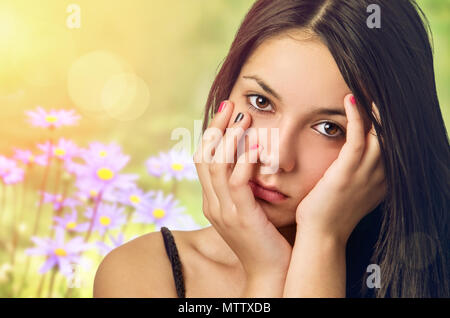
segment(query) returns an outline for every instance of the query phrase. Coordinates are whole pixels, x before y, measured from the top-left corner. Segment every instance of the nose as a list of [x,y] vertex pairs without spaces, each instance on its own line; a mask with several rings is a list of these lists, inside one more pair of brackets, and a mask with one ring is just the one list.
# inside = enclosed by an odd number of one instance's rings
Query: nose
[[[271,142],[278,142],[278,172],[285,171],[283,172],[288,172],[292,171],[295,167],[296,161],[296,146],[298,136],[294,121],[287,120],[279,123],[278,127],[278,138],[271,139]],[[272,149],[276,150],[276,145],[271,144]],[[275,153],[271,155],[276,155]]]

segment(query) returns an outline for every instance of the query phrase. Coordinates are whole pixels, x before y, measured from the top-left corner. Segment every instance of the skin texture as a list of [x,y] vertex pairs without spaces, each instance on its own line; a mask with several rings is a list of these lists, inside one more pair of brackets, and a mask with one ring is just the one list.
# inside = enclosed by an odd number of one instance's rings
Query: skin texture
[[[219,138],[203,138],[203,145],[197,149],[194,159],[203,191],[203,212],[213,226],[204,229],[176,234],[175,239],[181,248],[179,252],[185,270],[187,297],[217,297],[221,294],[230,297],[262,297],[345,296],[345,246],[347,238],[359,220],[380,202],[385,193],[383,171],[376,137],[368,133],[372,128],[367,116],[350,103],[350,90],[343,79],[333,58],[327,48],[315,38],[306,38],[304,33],[292,31],[266,40],[258,47],[244,64],[228,99],[228,104],[221,112],[216,114],[209,127],[220,131]],[[235,144],[226,142],[235,138],[227,128],[279,128],[279,169],[273,174],[260,174],[261,162],[251,163],[250,158],[266,162],[272,146],[270,136],[260,148],[251,150],[246,146],[246,152],[236,157],[238,163],[224,163],[229,152],[236,154]],[[97,297],[114,297],[108,292],[115,288],[114,283],[108,280],[109,288],[105,288],[104,283],[121,261],[123,254],[129,260],[135,245],[131,242],[119,248],[114,257],[106,257],[96,275]],[[248,180],[255,177],[266,184],[276,184],[289,198],[281,203],[272,204],[253,197]],[[281,98],[270,95],[254,80],[243,76],[257,76],[272,88]],[[156,263],[143,274],[149,280],[162,270],[164,261]],[[338,109],[346,116],[312,113],[319,107]],[[227,277],[227,281],[212,288],[209,282],[199,277]],[[251,104],[264,108],[266,112],[250,111]],[[245,115],[239,123],[233,123],[239,111]],[[154,281],[160,291],[168,287]],[[205,156],[212,156],[213,161],[205,162]],[[325,122],[334,123],[327,131]],[[193,264],[195,258],[205,260]],[[307,283],[298,285],[299,279]],[[259,95],[252,97],[244,96],[250,94]],[[134,280],[127,278],[128,285]]]

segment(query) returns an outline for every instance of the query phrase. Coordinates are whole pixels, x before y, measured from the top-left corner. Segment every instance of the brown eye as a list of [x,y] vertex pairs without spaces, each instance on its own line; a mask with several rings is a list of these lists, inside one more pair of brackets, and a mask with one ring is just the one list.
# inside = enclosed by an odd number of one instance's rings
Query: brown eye
[[335,135],[339,130],[336,125],[330,123],[326,123],[324,127],[324,129],[327,133],[327,134],[331,135]]
[[254,107],[257,111],[272,112],[273,108],[271,104],[270,105],[270,100],[261,95],[255,94],[249,94],[251,95],[246,95],[249,100],[249,102],[253,108]]
[[259,96],[255,99],[256,106],[260,107],[258,108],[263,108],[263,109],[267,107],[267,99],[263,98],[265,97]]
[[317,125],[320,127],[320,126],[323,128],[318,131],[328,137],[332,138],[336,138],[344,134],[343,130],[337,125],[331,122],[323,122]]

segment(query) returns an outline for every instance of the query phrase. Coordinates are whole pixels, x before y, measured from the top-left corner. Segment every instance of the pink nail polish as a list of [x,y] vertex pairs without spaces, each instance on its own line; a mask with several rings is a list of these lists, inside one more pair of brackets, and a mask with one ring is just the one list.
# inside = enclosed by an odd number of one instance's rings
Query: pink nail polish
[[354,96],[353,95],[350,97],[350,101],[354,106],[356,103],[356,101]]
[[259,148],[259,144],[255,144],[251,146],[250,149],[253,150]]
[[227,103],[226,101],[222,101],[219,107],[218,112],[221,112],[225,107]]

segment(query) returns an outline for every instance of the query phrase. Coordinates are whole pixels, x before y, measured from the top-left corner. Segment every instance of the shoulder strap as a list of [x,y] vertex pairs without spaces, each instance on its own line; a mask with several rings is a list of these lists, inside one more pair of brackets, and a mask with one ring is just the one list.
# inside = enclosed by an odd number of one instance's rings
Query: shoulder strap
[[172,270],[174,278],[177,294],[179,298],[185,298],[185,289],[183,276],[182,269],[182,265],[179,257],[178,252],[174,238],[170,230],[166,227],[161,227],[161,231],[164,241],[165,248],[172,267]]

